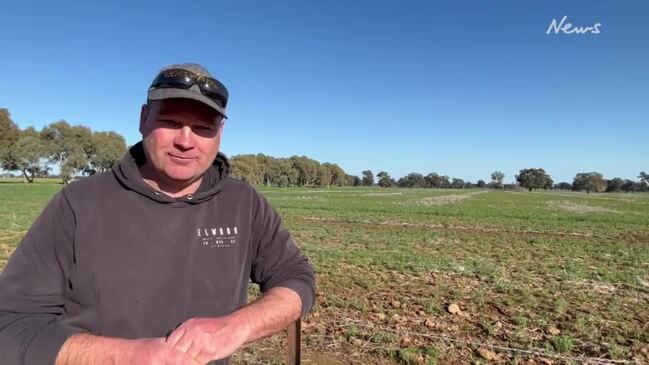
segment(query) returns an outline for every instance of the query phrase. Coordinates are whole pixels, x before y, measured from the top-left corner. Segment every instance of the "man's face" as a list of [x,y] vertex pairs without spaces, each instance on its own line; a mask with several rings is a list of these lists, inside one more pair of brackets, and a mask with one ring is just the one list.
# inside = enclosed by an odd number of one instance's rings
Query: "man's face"
[[178,98],[158,101],[150,101],[148,105],[143,105],[139,129],[142,134],[144,150],[147,158],[148,171],[152,172],[159,184],[172,185],[189,184],[199,179],[214,161],[219,149],[223,126],[222,117],[218,112],[203,103],[189,99]]

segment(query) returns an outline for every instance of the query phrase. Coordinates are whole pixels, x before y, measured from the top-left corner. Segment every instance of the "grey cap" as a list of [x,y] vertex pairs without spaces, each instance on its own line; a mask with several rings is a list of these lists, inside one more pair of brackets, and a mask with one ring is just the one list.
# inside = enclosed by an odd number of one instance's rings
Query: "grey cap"
[[211,75],[207,69],[196,63],[184,63],[180,64],[172,64],[161,69],[155,80],[166,71],[173,70],[184,70],[199,76],[207,77],[216,80],[222,95],[224,97],[223,106],[219,105],[216,101],[203,94],[199,86],[195,84],[188,89],[168,87],[154,87],[153,82],[148,91],[148,100],[162,100],[172,98],[186,98],[202,102],[216,110],[225,118],[227,118],[225,111],[228,96],[228,92],[224,85]]

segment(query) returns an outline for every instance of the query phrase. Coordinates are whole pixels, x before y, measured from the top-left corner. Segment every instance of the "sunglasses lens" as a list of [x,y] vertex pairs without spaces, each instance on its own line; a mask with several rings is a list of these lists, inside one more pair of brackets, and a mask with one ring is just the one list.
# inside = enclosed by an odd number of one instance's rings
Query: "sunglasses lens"
[[224,108],[226,106],[227,100],[219,93],[215,91],[210,91],[203,89],[202,90],[202,94],[208,97],[218,104],[220,106]]
[[194,80],[188,77],[164,77],[159,80],[157,87],[164,87],[185,88],[190,88],[194,84]]
[[175,70],[171,70],[166,74],[159,74],[150,87],[159,88],[173,88],[188,89],[195,85],[199,87],[202,94],[213,100],[216,103],[223,108],[226,107],[228,96],[227,90],[221,83],[214,79],[205,77],[199,78],[187,74],[187,71],[181,70],[183,72],[175,72]]
[[208,79],[200,83],[200,87],[203,94],[204,95],[209,97],[219,104],[220,106],[224,107],[227,102],[227,90],[224,95],[224,90],[220,86],[215,80]]

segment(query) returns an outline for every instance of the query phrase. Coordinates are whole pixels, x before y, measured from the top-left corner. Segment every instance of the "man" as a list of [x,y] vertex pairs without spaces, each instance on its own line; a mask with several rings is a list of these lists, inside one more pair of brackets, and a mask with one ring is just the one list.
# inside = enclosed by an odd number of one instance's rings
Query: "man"
[[[251,187],[230,177],[228,160],[219,151],[228,96],[226,88],[202,67],[193,63],[164,67],[149,89],[147,103],[142,106],[139,129],[143,137],[111,172],[98,174],[65,187],[52,199],[22,240],[0,276],[0,364],[203,364],[220,359],[215,364],[229,364],[229,356],[242,345],[279,331],[310,310],[314,302],[314,276],[312,268],[283,228],[279,217],[266,200]],[[248,280],[260,284],[263,296],[246,306]]]

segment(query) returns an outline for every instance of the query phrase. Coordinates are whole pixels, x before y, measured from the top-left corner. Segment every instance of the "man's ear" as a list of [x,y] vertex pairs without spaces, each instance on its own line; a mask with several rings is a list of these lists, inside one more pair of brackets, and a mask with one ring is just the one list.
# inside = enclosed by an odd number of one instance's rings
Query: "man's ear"
[[143,104],[141,108],[140,122],[139,125],[139,131],[143,136],[144,134],[144,125],[147,119],[149,112],[149,108],[148,104]]

